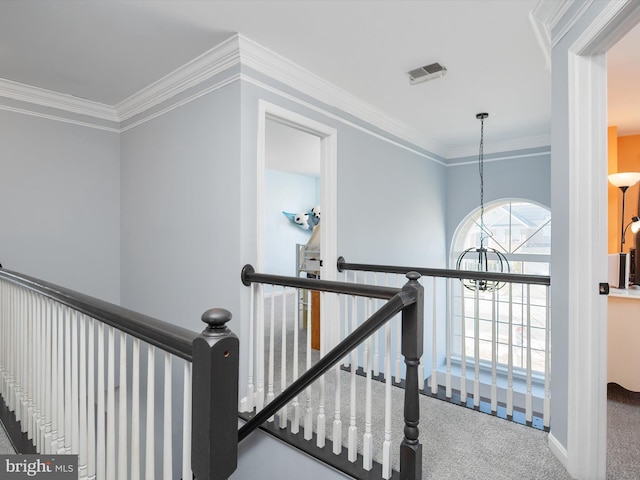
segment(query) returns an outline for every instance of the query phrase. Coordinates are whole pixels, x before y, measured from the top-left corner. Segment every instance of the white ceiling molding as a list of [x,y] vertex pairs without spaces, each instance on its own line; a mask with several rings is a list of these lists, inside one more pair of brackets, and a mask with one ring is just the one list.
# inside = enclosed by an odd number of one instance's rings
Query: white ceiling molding
[[143,112],[163,102],[188,89],[195,86],[240,63],[239,35],[234,36],[209,50],[126,99],[116,105],[115,109],[121,122]]
[[[483,161],[485,163],[504,161],[518,159],[522,158],[537,157],[550,154],[550,147],[548,150],[534,153],[518,154],[508,154],[504,156],[500,156],[496,158],[484,158]],[[474,159],[469,161],[463,161],[452,163],[445,165],[448,167],[454,167],[470,165],[478,165],[478,159]]]
[[[637,0],[620,0],[607,4],[602,11],[597,20],[592,23],[572,46],[571,51],[580,55],[593,55],[605,53],[619,40],[638,24],[640,20],[640,2]],[[616,21],[622,14],[623,21]],[[598,44],[595,48],[591,45]]]
[[36,87],[0,78],[0,96],[28,103],[57,109],[72,113],[115,122],[119,122],[119,119],[114,108],[104,104]]
[[[181,93],[237,65],[247,66],[312,98],[355,117],[374,127],[414,146],[425,150],[429,157],[440,163],[433,155],[451,159],[475,155],[477,151],[477,146],[468,146],[447,150],[442,144],[426,138],[425,134],[391,118],[373,106],[276,53],[239,34],[235,35],[204,53],[114,106],[110,106],[6,80],[0,78],[0,96],[90,117],[83,125],[92,126],[91,117],[120,123],[163,103]],[[538,11],[537,22],[543,12],[546,19],[542,24],[541,38],[546,42],[553,26],[575,0],[540,0],[546,6]],[[548,135],[486,145],[485,153],[520,150],[550,145],[550,140]],[[154,118],[174,108],[169,105],[150,117]],[[125,127],[128,129],[150,118],[146,118]],[[199,93],[190,94],[189,99],[199,98]],[[106,128],[96,122],[95,128]],[[374,133],[370,127],[366,130]],[[186,99],[178,103],[184,104]]]
[[[555,23],[551,25],[550,30],[552,35],[551,38],[551,46],[552,48],[559,43],[588,9],[595,0],[562,0],[569,5],[561,11],[557,12],[553,19]],[[573,4],[577,4],[578,8],[574,12],[572,16],[568,18],[562,27],[558,31],[554,33],[554,28],[560,24],[560,22]]]
[[13,112],[54,121],[58,121],[75,125],[112,132],[116,133],[120,133],[120,129],[115,127],[111,127],[98,124],[94,122],[87,122],[73,119],[59,115],[53,115],[28,109],[18,108],[0,104],[0,110]]
[[553,30],[558,26],[560,21],[574,4],[578,1],[582,4],[588,4],[592,1],[586,2],[583,0],[538,0],[538,2],[531,12],[529,16],[533,31],[546,59],[548,68],[550,68],[551,62],[551,50],[553,45],[561,38],[562,38],[579,17],[584,9],[579,9],[576,15],[565,25],[560,34],[553,35]]
[[360,99],[276,53],[241,35],[238,35],[242,64],[254,69],[303,93],[326,104],[339,109],[399,138],[407,141],[430,152],[443,156],[444,146],[434,141],[428,141],[425,134],[391,118],[385,113]]
[[[537,136],[499,142],[487,143],[486,140],[483,149],[484,155],[489,154],[505,152],[515,152],[533,148],[548,147],[551,143],[551,139],[550,135]],[[479,145],[467,146],[448,150],[446,158],[449,159],[463,158],[479,154]]]

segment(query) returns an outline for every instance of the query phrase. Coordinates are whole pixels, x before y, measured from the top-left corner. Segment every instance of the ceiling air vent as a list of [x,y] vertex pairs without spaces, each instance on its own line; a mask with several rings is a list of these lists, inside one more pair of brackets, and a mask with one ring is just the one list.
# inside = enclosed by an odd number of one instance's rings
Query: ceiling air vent
[[416,84],[444,76],[447,70],[445,67],[438,63],[434,63],[432,64],[416,68],[408,72],[410,84]]

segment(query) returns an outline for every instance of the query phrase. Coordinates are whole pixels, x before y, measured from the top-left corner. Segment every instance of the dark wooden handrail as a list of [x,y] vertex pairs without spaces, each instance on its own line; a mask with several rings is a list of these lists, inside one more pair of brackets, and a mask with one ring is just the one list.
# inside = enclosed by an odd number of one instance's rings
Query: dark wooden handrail
[[188,361],[192,361],[193,351],[193,342],[200,334],[181,327],[116,305],[79,292],[32,277],[12,271],[0,268],[0,277],[56,301],[88,316],[111,326],[143,341]]
[[355,271],[363,271],[385,273],[405,274],[411,271],[417,272],[423,276],[449,278],[455,278],[463,280],[484,280],[523,284],[550,285],[550,276],[529,275],[510,273],[482,272],[467,270],[426,268],[370,264],[352,263],[347,263],[343,257],[339,257],[337,263],[337,269],[341,272],[346,270]]
[[390,299],[398,293],[401,289],[396,288],[332,281],[275,275],[271,274],[256,273],[251,265],[245,265],[242,270],[241,275],[242,281],[245,286],[249,286],[252,282],[266,284],[299,288],[320,291],[360,296],[383,299]]

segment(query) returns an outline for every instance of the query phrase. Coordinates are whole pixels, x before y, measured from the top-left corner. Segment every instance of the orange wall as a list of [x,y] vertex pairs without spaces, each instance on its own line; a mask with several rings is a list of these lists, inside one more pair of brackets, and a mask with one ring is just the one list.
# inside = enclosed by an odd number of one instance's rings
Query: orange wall
[[[619,189],[608,182],[608,253],[615,253],[619,251],[620,237],[620,229],[619,224],[620,220],[620,210],[621,206],[619,197],[621,196]],[[616,125],[608,128],[608,174],[618,173],[618,153],[617,130]]]
[[[617,142],[612,135],[617,132],[617,127],[609,127],[609,173],[632,171],[640,171],[640,135],[617,137]],[[622,195],[619,189],[609,184],[609,253],[619,252],[620,246],[620,235],[621,229],[620,222]],[[640,191],[640,183],[627,189],[625,201],[625,213],[624,226],[628,224],[633,216],[639,215]],[[633,235],[629,229],[625,238],[624,252],[628,252],[634,246]]]

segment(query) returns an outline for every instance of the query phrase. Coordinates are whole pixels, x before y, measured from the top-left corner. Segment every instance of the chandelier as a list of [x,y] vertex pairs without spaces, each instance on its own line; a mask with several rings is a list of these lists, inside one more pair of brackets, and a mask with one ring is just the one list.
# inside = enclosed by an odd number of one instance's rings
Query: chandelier
[[[493,248],[485,247],[485,239],[491,237],[492,233],[485,227],[484,220],[484,155],[483,151],[484,143],[484,120],[488,117],[489,113],[478,113],[475,117],[481,121],[481,131],[479,151],[480,200],[480,246],[470,248],[461,253],[456,262],[456,268],[459,270],[468,270],[482,272],[507,273],[510,271],[509,264],[505,255],[501,252]],[[477,290],[485,292],[491,292],[500,289],[506,284],[500,281],[461,279],[463,285],[470,290]]]

